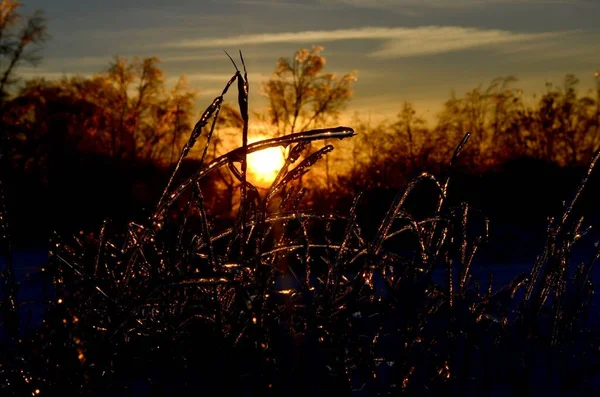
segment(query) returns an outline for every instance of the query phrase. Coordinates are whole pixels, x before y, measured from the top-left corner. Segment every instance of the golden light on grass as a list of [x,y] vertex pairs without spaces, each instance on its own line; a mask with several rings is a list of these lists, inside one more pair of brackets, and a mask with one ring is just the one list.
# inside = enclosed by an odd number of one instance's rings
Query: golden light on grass
[[249,176],[253,181],[259,185],[269,185],[274,180],[284,163],[284,157],[281,148],[273,147],[257,152],[252,153],[248,155],[248,170]]

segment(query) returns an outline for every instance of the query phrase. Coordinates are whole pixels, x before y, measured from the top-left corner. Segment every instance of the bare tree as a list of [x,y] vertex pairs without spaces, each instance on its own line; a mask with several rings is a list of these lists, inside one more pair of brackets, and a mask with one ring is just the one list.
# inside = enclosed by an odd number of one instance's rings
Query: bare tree
[[90,78],[81,76],[52,80],[38,79],[28,81],[16,96],[5,103],[2,117],[5,126],[15,142],[21,142],[36,151],[41,139],[51,142],[60,142],[78,151],[99,153],[120,160],[167,163],[172,161],[181,144],[185,134],[191,129],[195,93],[189,90],[183,77],[170,90],[166,88],[162,70],[157,67],[157,58],[136,59],[131,63],[118,58],[108,71]]
[[24,16],[19,12],[22,5],[20,2],[12,0],[0,0],[0,106],[4,104],[7,96],[7,89],[19,80],[15,75],[16,70],[23,63],[36,64],[40,61],[39,51],[42,45],[48,38],[46,21],[42,11],[38,10],[34,12],[31,16]]
[[164,73],[158,65],[159,61],[156,57],[142,59],[134,58],[131,62],[117,56],[106,73],[96,76],[91,80],[101,89],[96,91],[95,102],[104,102],[110,124],[106,126],[106,133],[110,136],[112,156],[134,160],[169,160],[173,158],[174,148],[179,146],[182,134],[190,128],[193,101],[195,94],[188,90],[185,79],[181,78],[170,92],[166,90]]
[[323,47],[315,45],[311,50],[305,49],[297,50],[293,58],[279,58],[272,78],[263,85],[263,93],[268,97],[270,105],[269,114],[271,123],[276,126],[278,135],[300,131],[318,126],[336,117],[352,96],[352,85],[357,79],[357,72],[352,72],[339,77],[332,73],[323,73],[327,61],[321,54]]
[[427,129],[426,122],[418,115],[411,102],[404,102],[401,110],[397,115],[397,121],[391,126],[399,138],[399,143],[406,142],[406,149],[401,151],[407,152],[410,166],[414,169],[426,162],[430,152],[432,144],[430,142],[432,138]]

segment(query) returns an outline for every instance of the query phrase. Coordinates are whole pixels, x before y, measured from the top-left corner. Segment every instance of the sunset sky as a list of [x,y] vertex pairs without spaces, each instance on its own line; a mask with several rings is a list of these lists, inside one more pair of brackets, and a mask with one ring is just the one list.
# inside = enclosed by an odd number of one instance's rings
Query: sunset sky
[[600,68],[600,30],[597,26],[600,19],[600,1],[596,0],[211,0],[200,1],[124,0],[25,0],[26,10],[41,9],[46,12],[51,38],[43,52],[44,60],[38,67],[20,69],[23,76],[43,75],[55,77],[77,73],[88,74],[105,70],[114,55],[129,57],[158,56],[168,77],[173,80],[186,73],[192,87],[200,91],[198,106],[206,106],[232,74],[233,69],[222,49],[235,54],[239,48],[243,51],[249,71],[252,92],[251,103],[253,109],[260,110],[267,104],[258,94],[259,83],[268,77],[279,57],[292,55],[296,49],[319,44],[324,46],[328,72],[343,73],[359,70],[359,80],[355,86],[355,96],[348,109],[376,119],[394,116],[403,101],[410,100],[425,118],[432,120],[453,89],[459,95],[498,76],[515,75],[521,80],[516,84],[530,96],[544,91],[546,81],[560,83],[566,73],[575,73],[581,80],[581,92],[590,89],[594,83],[593,72]]

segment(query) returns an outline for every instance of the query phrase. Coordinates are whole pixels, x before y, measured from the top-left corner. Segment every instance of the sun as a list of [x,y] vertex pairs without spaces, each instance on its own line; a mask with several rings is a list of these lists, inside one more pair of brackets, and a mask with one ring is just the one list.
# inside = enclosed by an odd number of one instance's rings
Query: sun
[[260,184],[269,184],[273,181],[284,164],[284,156],[281,148],[277,147],[274,147],[252,153],[247,155],[248,167],[248,172],[253,179]]

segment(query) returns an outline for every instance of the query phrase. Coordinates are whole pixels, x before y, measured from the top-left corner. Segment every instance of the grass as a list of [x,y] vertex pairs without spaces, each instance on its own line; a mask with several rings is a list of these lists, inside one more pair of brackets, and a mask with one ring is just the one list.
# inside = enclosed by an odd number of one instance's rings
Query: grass
[[[477,250],[488,238],[488,221],[466,203],[454,202],[448,194],[452,171],[469,136],[459,144],[442,178],[422,173],[397,194],[375,234],[367,236],[357,220],[360,195],[346,212],[315,213],[300,206],[305,190],[296,182],[333,148],[331,144],[306,155],[309,142],[354,136],[352,128],[340,127],[298,133],[249,144],[244,136],[242,147],[206,163],[206,148],[196,175],[177,183],[179,166],[203,133],[209,145],[226,92],[237,82],[239,105],[247,132],[248,80],[238,70],[195,125],[161,198],[145,224],[130,223],[123,228],[105,221],[97,234],[53,239],[49,268],[57,295],[48,303],[42,329],[19,330],[19,306],[15,301],[17,284],[9,261],[2,278],[2,316],[3,348],[0,354],[1,392],[19,395],[58,393],[93,395],[167,394],[216,391],[220,394],[264,395],[289,393],[373,395],[377,394],[440,395],[591,393],[593,381],[598,382],[599,334],[588,319],[593,291],[590,274],[599,254],[598,249],[587,262],[575,263],[570,257],[574,249],[591,237],[583,219],[573,219],[572,213],[598,159],[597,153],[572,201],[565,205],[564,212],[549,223],[546,243],[528,274],[523,274],[499,290],[481,284],[470,273]],[[219,167],[228,167],[242,185],[237,221],[231,228],[217,229],[207,215],[200,180]],[[246,180],[246,154],[275,146],[290,146],[288,160],[265,195]],[[409,211],[405,203],[409,200],[423,200],[417,215]],[[434,277],[445,273],[443,282]]]

